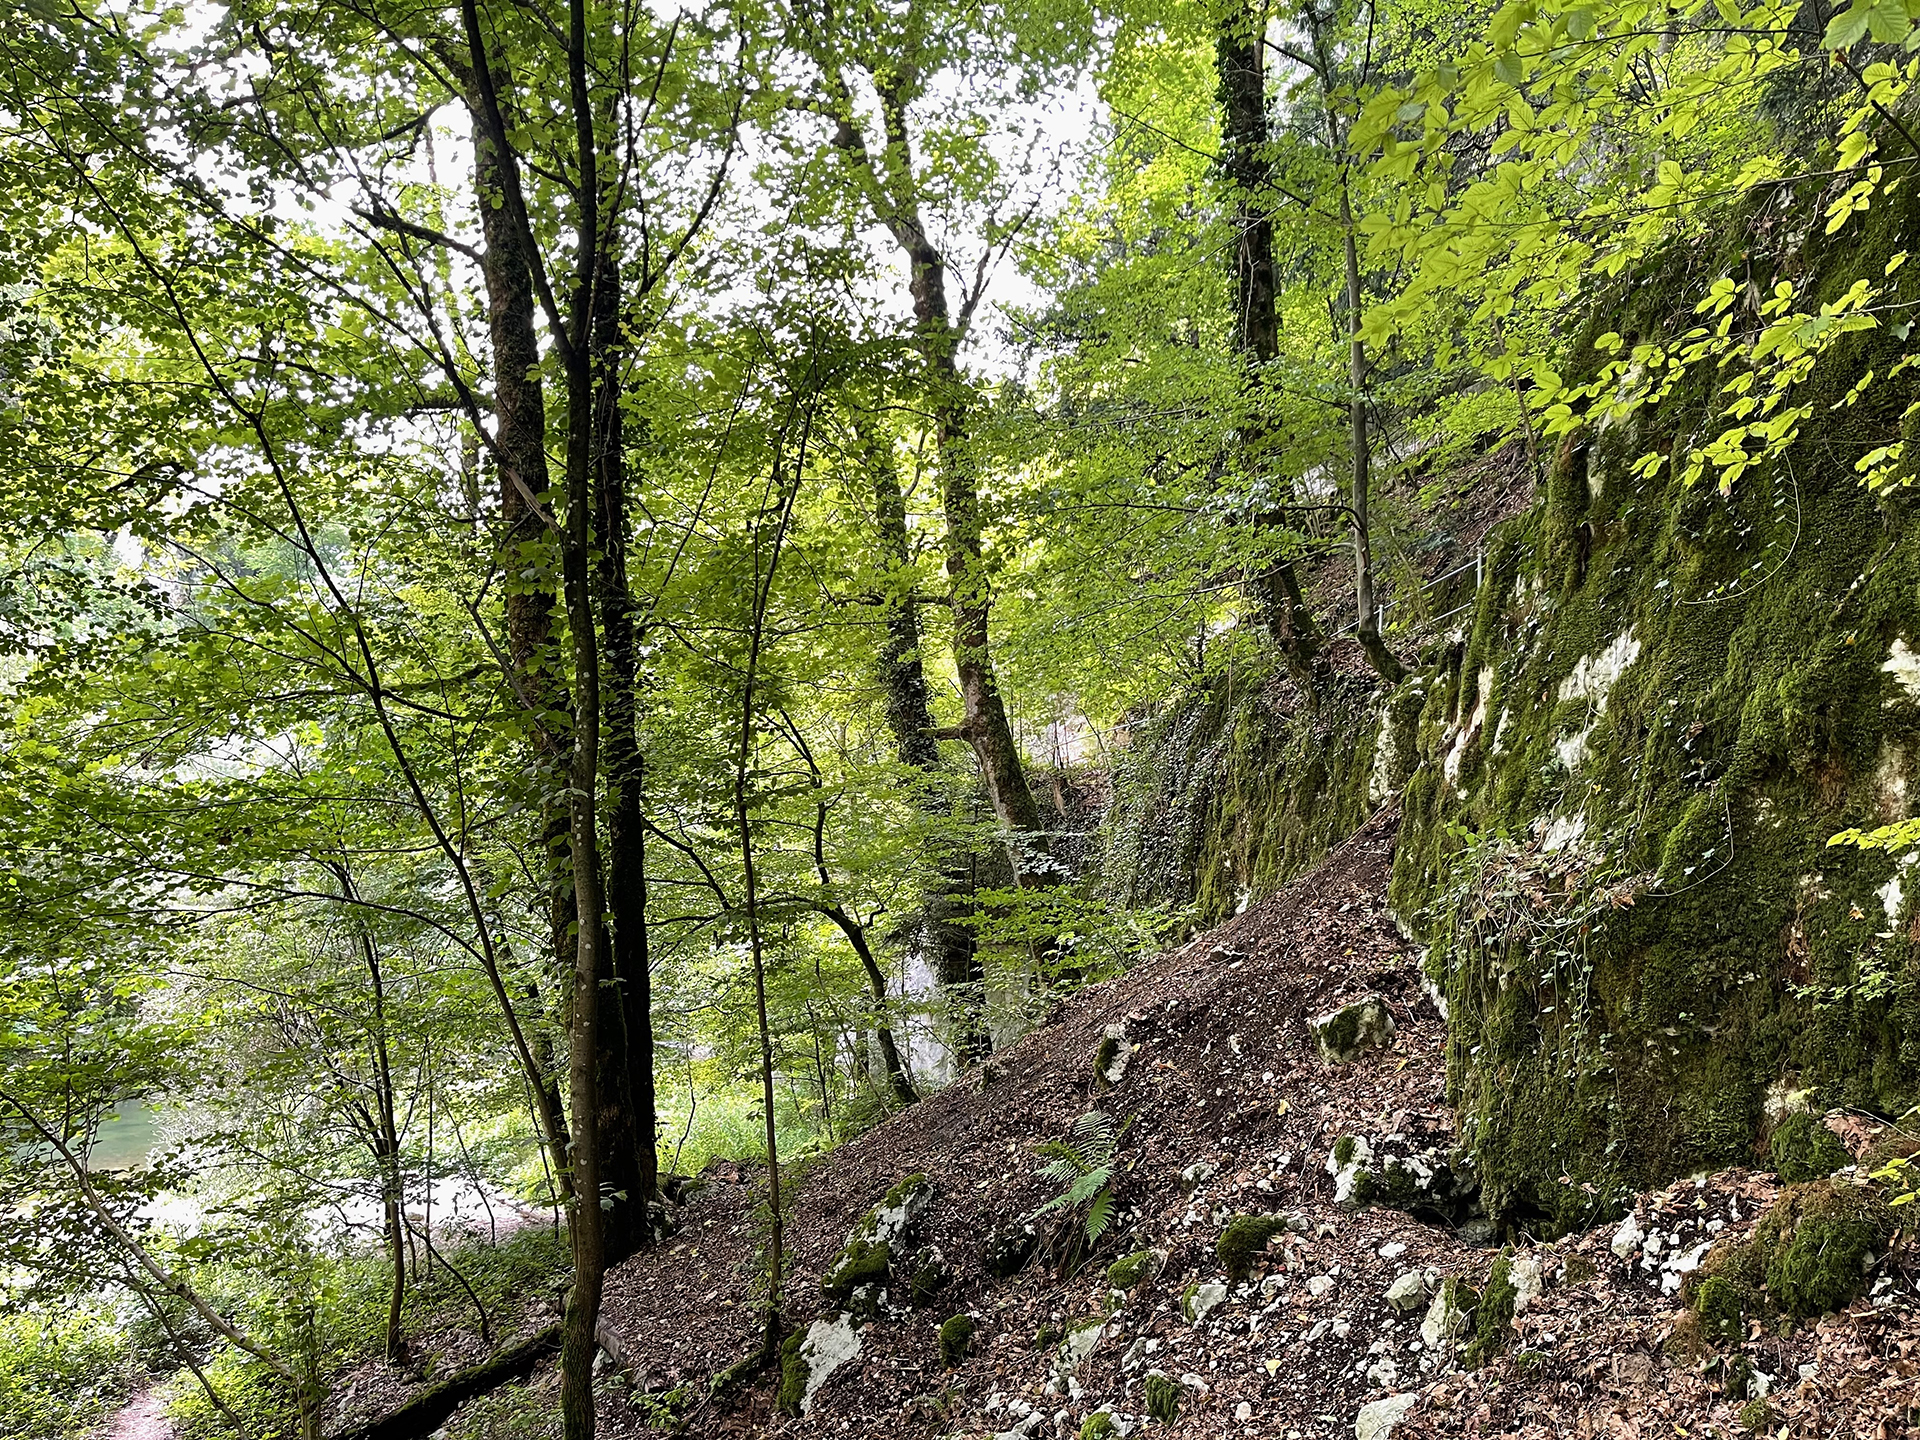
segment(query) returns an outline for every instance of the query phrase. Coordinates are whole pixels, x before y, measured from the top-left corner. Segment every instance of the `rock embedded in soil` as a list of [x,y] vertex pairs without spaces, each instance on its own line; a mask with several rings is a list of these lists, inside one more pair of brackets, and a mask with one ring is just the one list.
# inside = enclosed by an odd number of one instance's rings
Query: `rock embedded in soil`
[[1361,1408],[1356,1417],[1354,1428],[1356,1440],[1387,1440],[1397,1425],[1406,1417],[1417,1401],[1417,1395],[1409,1393],[1395,1395],[1371,1402]]
[[1337,1065],[1349,1064],[1366,1052],[1384,1045],[1394,1035],[1396,1026],[1384,1000],[1378,996],[1370,996],[1309,1020],[1309,1024],[1319,1054],[1326,1063]]

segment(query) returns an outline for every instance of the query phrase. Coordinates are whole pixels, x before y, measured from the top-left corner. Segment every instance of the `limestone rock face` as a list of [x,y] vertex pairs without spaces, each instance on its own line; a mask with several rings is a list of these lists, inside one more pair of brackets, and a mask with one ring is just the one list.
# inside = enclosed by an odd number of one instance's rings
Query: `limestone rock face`
[[1395,1024],[1384,1001],[1379,996],[1371,996],[1310,1020],[1309,1024],[1321,1057],[1326,1063],[1343,1065],[1351,1062],[1370,1050],[1385,1044],[1394,1034]]

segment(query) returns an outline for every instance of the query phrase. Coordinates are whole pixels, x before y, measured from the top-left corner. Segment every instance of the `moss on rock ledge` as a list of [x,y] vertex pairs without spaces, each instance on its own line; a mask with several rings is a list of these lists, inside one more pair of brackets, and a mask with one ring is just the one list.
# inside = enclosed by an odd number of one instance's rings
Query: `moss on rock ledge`
[[[1889,855],[1827,847],[1836,831],[1890,820],[1920,788],[1920,701],[1888,661],[1895,643],[1920,644],[1920,527],[1910,500],[1875,498],[1835,459],[1871,433],[1892,433],[1917,390],[1911,374],[1842,411],[1832,406],[1868,367],[1886,374],[1899,345],[1875,331],[1848,338],[1796,393],[1814,416],[1782,463],[1749,471],[1728,494],[1633,469],[1637,457],[1686,443],[1728,374],[1698,365],[1658,408],[1574,434],[1558,454],[1542,504],[1494,532],[1467,635],[1426,678],[1417,772],[1407,787],[1391,897],[1397,915],[1429,948],[1429,973],[1450,1008],[1449,1086],[1492,1213],[1548,1234],[1596,1222],[1628,1193],[1698,1169],[1744,1162],[1763,1127],[1768,1089],[1791,1078],[1821,1102],[1899,1114],[1920,1098],[1920,947],[1910,926],[1916,882]],[[1791,253],[1745,255],[1747,227],[1724,226],[1725,253],[1688,252],[1648,263],[1591,312],[1590,327],[1658,344],[1691,326],[1699,277],[1748,263],[1762,289],[1789,272],[1820,301],[1881,272],[1920,220],[1920,197],[1903,193],[1871,211],[1865,232],[1794,240]],[[1478,923],[1487,896],[1511,903],[1512,924]],[[1579,376],[1599,363],[1589,341],[1566,368]]]

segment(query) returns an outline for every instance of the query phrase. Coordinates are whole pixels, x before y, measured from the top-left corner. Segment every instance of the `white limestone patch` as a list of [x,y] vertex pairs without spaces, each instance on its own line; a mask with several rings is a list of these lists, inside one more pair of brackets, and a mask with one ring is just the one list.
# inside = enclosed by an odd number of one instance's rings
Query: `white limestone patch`
[[1413,1393],[1404,1393],[1369,1402],[1358,1411],[1354,1425],[1356,1440],[1387,1440],[1395,1428],[1413,1408],[1419,1398]]
[[1586,833],[1587,823],[1583,815],[1575,814],[1570,816],[1555,816],[1548,825],[1542,840],[1543,849],[1549,853],[1567,850],[1578,845]]
[[1892,676],[1909,699],[1920,699],[1920,653],[1909,647],[1904,639],[1896,638],[1892,643],[1888,658],[1879,668]]
[[1456,786],[1464,754],[1469,744],[1483,729],[1496,673],[1492,667],[1482,667],[1477,679],[1477,702],[1467,721],[1458,731],[1443,762],[1443,774],[1449,786]]
[[834,1371],[860,1354],[863,1342],[850,1314],[842,1313],[830,1320],[817,1320],[810,1326],[800,1349],[800,1357],[807,1366],[807,1378],[800,1410],[803,1416],[809,1413],[813,1397]]
[[1643,647],[1630,627],[1596,655],[1582,658],[1560,686],[1561,701],[1584,699],[1593,701],[1598,712],[1604,713],[1608,694],[1623,673],[1639,656]]

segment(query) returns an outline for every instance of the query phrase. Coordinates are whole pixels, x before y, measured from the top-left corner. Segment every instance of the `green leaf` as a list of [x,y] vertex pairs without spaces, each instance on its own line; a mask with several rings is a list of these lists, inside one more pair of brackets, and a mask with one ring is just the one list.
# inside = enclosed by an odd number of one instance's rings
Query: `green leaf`
[[1822,47],[1830,51],[1848,49],[1866,35],[1872,19],[1872,7],[1868,0],[1855,0],[1854,4],[1844,13],[1836,16],[1830,21],[1822,41]]

